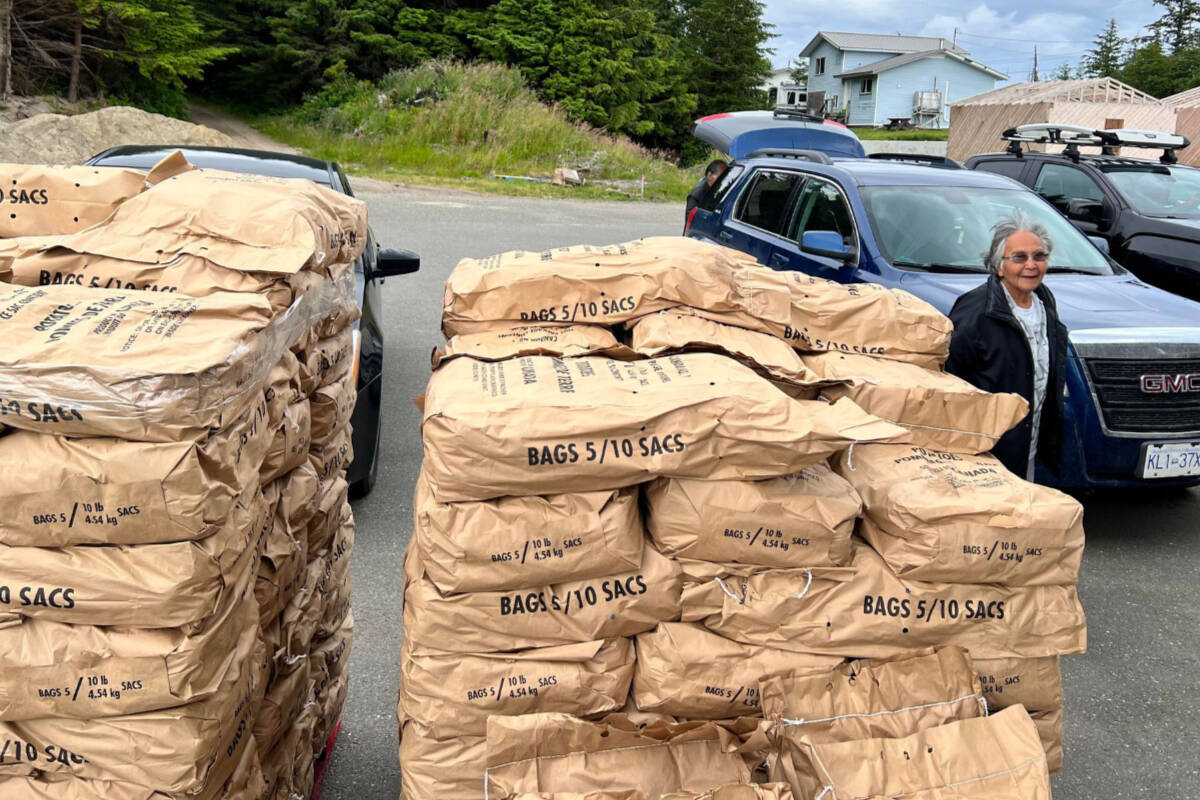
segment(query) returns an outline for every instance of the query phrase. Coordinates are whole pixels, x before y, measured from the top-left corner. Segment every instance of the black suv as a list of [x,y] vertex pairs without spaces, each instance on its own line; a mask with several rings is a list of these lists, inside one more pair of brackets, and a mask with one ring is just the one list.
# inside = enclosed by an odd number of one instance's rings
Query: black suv
[[[1142,280],[1192,299],[1200,299],[1200,169],[1178,165],[1175,151],[1189,145],[1185,136],[1148,131],[1100,130],[1068,125],[1034,124],[1006,130],[1002,137],[1011,143],[1006,152],[972,156],[964,163],[968,168],[1006,175],[1033,189],[1056,207],[1087,235],[1105,242],[1112,257]],[[1034,152],[1022,148],[1022,142],[1065,145],[1061,153]],[[1133,158],[1127,152],[1135,148],[1152,148],[1162,150],[1160,159]],[[1100,154],[1081,154],[1079,146],[1100,147]]]

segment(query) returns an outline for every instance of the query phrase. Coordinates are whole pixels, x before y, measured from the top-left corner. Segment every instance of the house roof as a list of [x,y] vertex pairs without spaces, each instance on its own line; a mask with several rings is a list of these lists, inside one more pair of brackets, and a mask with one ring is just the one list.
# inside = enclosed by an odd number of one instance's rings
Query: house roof
[[1161,101],[1165,104],[1176,108],[1187,107],[1191,108],[1200,107],[1200,87],[1196,87],[1167,97]]
[[854,51],[890,53],[910,53],[938,49],[943,49],[965,54],[967,52],[944,38],[934,37],[825,31],[819,31],[800,52],[800,57],[807,57],[822,39],[839,49]]
[[1101,78],[1017,83],[956,101],[950,105],[997,105],[1063,102],[1097,102],[1143,104],[1162,104],[1157,98],[1113,78]]
[[961,52],[957,52],[945,49],[934,49],[905,54],[871,63],[834,75],[835,78],[845,78],[862,77],[876,75],[907,64],[931,58],[941,58],[948,57],[980,70],[999,80],[1006,80],[1008,76],[971,59]]

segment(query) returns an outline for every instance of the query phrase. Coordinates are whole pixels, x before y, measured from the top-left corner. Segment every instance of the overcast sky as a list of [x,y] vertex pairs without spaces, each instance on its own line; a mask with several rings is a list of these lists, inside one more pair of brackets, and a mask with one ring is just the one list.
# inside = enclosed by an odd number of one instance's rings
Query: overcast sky
[[1101,4],[1084,0],[1011,0],[1007,3],[948,0],[766,0],[766,20],[775,26],[773,62],[779,67],[796,55],[818,30],[939,36],[951,39],[958,27],[958,44],[984,64],[1010,75],[1012,80],[1027,80],[1035,42],[1038,50],[1039,71],[1049,72],[1065,60],[1076,66],[1094,38],[1110,18],[1115,17],[1125,37],[1135,33],[1161,15],[1150,0],[1116,0]]

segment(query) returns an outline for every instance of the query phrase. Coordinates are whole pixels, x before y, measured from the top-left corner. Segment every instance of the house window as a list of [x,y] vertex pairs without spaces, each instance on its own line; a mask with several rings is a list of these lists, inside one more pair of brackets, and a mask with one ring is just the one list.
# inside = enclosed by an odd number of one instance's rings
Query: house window
[[825,66],[826,60],[823,56],[815,60],[814,75],[823,75],[825,72]]
[[793,91],[789,91],[787,94],[787,106],[794,106],[796,102],[796,93]]
[[867,95],[871,94],[873,91],[874,78],[863,78],[861,82],[860,94]]
[[777,105],[778,93],[778,87],[771,87],[768,91],[768,102],[769,106],[773,107]]

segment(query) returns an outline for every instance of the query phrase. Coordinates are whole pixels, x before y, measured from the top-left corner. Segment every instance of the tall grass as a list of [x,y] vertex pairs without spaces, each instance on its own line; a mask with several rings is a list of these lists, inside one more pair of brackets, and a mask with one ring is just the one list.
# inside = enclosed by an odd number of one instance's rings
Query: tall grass
[[[570,121],[560,109],[542,104],[514,69],[500,65],[433,62],[388,74],[376,84],[339,78],[292,113],[257,121],[266,132],[318,156],[339,161],[345,167],[385,178],[443,183],[455,178],[474,187],[508,192],[597,196],[639,196],[644,175],[646,199],[682,200],[699,175],[678,168],[663,155],[645,149],[630,141]],[[544,184],[504,184],[494,176],[550,176],[558,166],[579,169],[590,185],[566,190]]]

